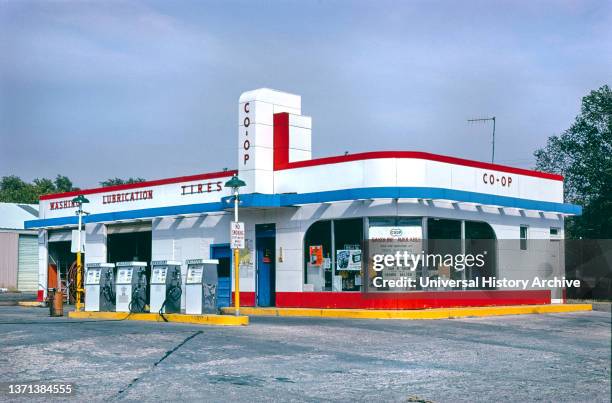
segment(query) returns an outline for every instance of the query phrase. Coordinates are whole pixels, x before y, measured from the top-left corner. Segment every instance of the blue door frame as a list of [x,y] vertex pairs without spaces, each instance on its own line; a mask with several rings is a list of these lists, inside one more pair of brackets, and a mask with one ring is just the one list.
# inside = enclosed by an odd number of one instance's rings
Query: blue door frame
[[260,225],[256,225],[256,262],[257,266],[256,289],[257,293],[256,298],[257,306],[275,306],[275,239],[276,237],[275,224],[264,224]]
[[231,291],[232,283],[231,268],[232,258],[231,256],[230,243],[224,244],[214,244],[210,246],[210,253],[211,259],[219,259],[219,270],[217,300],[217,307],[229,307],[231,304]]

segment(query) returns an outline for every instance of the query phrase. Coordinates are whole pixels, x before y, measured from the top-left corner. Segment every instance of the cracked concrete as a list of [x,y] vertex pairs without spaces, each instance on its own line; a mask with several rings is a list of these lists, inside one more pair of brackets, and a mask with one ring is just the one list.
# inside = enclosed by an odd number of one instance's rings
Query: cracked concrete
[[0,333],[0,376],[2,384],[0,400],[30,400],[31,396],[20,398],[6,394],[6,382],[73,382],[77,392],[67,400],[188,401],[356,401],[420,401],[424,402],[467,401],[610,401],[610,312],[594,312],[420,321],[383,320],[350,320],[307,318],[252,318],[249,327],[214,327],[169,323],[131,322],[67,322],[67,318],[49,318],[45,308],[0,307],[0,324]]

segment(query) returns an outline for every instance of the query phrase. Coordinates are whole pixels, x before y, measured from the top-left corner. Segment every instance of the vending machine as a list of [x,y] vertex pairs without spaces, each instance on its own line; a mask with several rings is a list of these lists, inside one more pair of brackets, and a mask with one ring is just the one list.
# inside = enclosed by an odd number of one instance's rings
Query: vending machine
[[119,262],[115,264],[117,268],[116,287],[116,312],[145,312],[145,308],[147,301],[147,262]]
[[182,286],[181,271],[181,262],[161,260],[163,261],[152,261],[151,266],[150,305],[150,312],[155,313],[180,313],[181,307]]
[[111,263],[91,263],[86,265],[85,284],[85,311],[98,311],[107,312],[115,310],[114,270],[115,265]]
[[185,314],[214,314],[218,313],[217,302],[218,274],[218,265],[219,261],[215,259],[210,260],[198,259],[186,260],[187,267],[186,286],[186,295]]

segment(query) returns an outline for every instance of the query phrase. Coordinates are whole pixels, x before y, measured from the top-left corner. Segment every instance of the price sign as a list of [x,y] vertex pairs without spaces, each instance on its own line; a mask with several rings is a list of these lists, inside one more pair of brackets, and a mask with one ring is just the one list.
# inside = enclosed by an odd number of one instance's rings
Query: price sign
[[243,222],[231,222],[230,229],[231,227],[230,236],[230,247],[233,249],[245,249],[245,227]]

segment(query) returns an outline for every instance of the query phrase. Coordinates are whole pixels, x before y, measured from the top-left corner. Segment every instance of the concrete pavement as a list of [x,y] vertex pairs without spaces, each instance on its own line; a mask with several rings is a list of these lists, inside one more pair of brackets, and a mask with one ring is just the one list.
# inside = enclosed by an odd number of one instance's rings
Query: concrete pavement
[[77,392],[66,400],[191,401],[321,401],[533,401],[610,401],[610,314],[606,312],[585,312],[424,321],[386,320],[382,321],[309,318],[252,318],[249,327],[207,327],[183,324],[124,321],[92,322],[47,317],[48,310],[40,308],[0,307],[0,378],[3,382],[0,400],[31,399],[7,395],[7,382],[73,382]]

